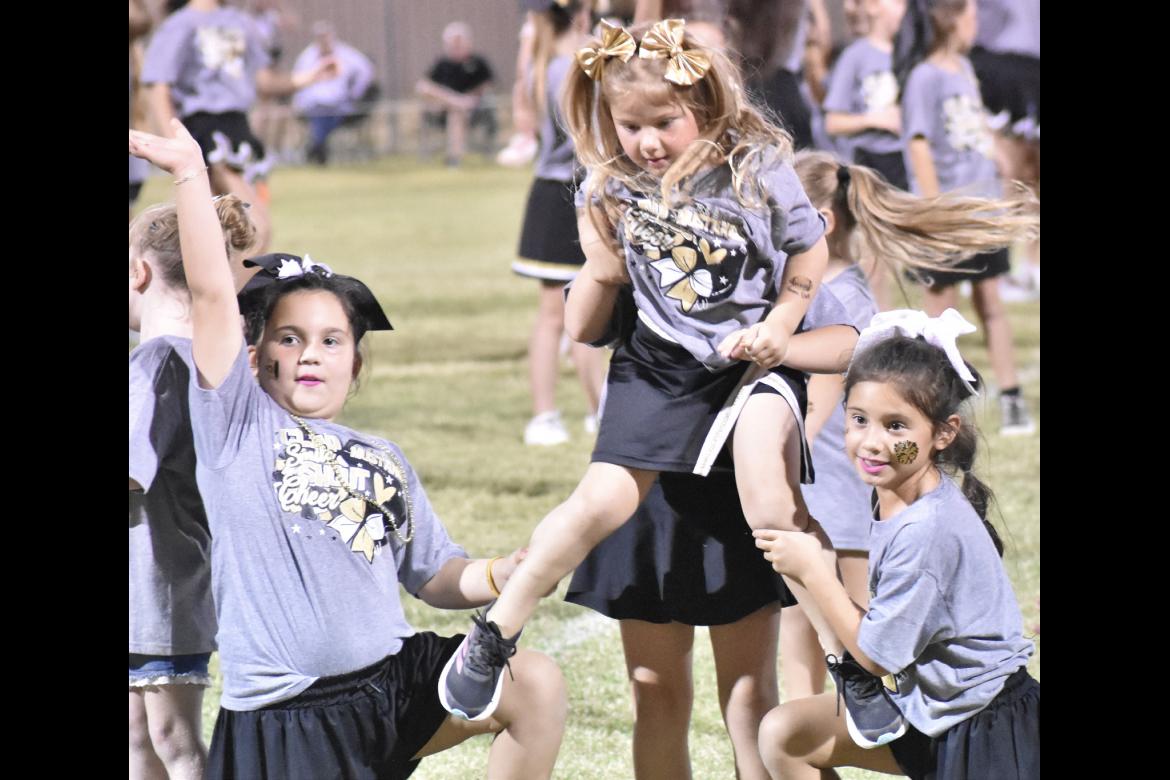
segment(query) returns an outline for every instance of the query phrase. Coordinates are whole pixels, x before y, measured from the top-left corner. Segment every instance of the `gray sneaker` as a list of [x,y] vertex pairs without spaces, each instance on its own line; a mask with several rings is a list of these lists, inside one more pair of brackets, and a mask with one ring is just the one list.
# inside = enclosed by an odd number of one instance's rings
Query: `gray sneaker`
[[1004,436],[1021,436],[1030,435],[1035,432],[1035,426],[1028,409],[1027,403],[1021,395],[1013,395],[1005,396],[1001,395],[999,399],[1001,412],[1001,423],[1000,434]]
[[846,721],[848,732],[855,743],[866,750],[887,744],[901,737],[907,731],[908,723],[901,712],[889,697],[881,680],[863,668],[846,652],[842,660],[833,655],[826,656],[826,664],[837,688],[838,702],[843,698],[846,705]]
[[478,612],[473,615],[473,628],[443,668],[438,685],[438,694],[441,704],[449,713],[464,720],[479,721],[490,717],[498,706],[502,690],[504,668],[511,674],[509,659],[515,654],[519,633],[511,639],[504,639],[496,623],[488,621]]

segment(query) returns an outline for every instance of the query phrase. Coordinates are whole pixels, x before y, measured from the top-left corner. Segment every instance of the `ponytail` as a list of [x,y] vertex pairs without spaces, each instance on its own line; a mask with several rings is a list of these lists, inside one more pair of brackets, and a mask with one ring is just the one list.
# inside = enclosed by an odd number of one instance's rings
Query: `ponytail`
[[802,152],[797,155],[795,168],[810,199],[817,208],[832,207],[845,234],[850,236],[855,228],[859,231],[866,251],[896,271],[951,270],[957,261],[969,256],[997,250],[1020,240],[1030,240],[1039,234],[1039,202],[1032,193],[1021,185],[1010,196],[1000,199],[987,199],[947,193],[931,198],[921,198],[894,187],[872,169],[858,165],[845,165],[826,152]]

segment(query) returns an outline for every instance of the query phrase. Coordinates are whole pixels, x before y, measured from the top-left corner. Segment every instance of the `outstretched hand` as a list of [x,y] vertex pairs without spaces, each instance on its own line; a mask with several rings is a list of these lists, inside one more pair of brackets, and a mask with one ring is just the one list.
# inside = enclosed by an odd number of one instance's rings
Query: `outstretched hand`
[[178,119],[172,118],[170,125],[171,137],[165,137],[131,129],[129,133],[129,152],[180,178],[205,167],[202,152],[198,144]]

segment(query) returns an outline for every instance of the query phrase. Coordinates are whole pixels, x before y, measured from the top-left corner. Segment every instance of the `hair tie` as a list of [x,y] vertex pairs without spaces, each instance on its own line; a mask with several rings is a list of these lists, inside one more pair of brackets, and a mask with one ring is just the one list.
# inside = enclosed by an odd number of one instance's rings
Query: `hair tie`
[[851,182],[851,173],[849,167],[846,165],[840,165],[836,171],[838,186],[843,189],[847,189]]
[[612,25],[605,21],[601,21],[601,41],[576,51],[576,58],[583,71],[593,80],[599,79],[605,62],[612,57],[617,57],[623,62],[629,61],[637,49],[637,45],[631,35],[623,28]]
[[905,309],[882,312],[874,316],[869,324],[860,334],[853,352],[851,363],[867,350],[881,342],[899,335],[911,338],[921,337],[928,343],[944,351],[951,365],[963,381],[965,387],[973,395],[978,396],[978,391],[971,383],[977,381],[960,354],[956,343],[958,336],[976,332],[977,328],[966,320],[954,308],[949,308],[936,318],[929,318],[925,312]]
[[666,80],[679,86],[689,86],[703,78],[711,66],[711,60],[704,52],[697,50],[688,50],[683,47],[685,27],[685,21],[681,19],[671,19],[658,22],[644,35],[639,48],[639,58],[654,59],[666,58],[668,62]]

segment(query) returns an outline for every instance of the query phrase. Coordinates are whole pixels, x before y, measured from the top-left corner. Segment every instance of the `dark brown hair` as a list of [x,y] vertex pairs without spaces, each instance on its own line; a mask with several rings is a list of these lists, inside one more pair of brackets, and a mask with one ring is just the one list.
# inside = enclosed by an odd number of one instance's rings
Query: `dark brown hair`
[[[961,414],[964,402],[972,396],[943,350],[917,338],[896,336],[880,342],[859,355],[850,366],[845,383],[846,399],[854,385],[863,382],[875,382],[893,385],[901,396],[931,421],[937,430],[949,426],[948,420],[953,414],[964,418],[951,444],[944,449],[933,451],[932,460],[936,465],[950,473],[962,475],[961,490],[982,521],[999,554],[1003,555],[1003,542],[986,516],[995,496],[988,486],[972,473],[976,453],[978,432],[968,417]],[[967,364],[976,379],[973,385],[979,389],[983,384],[978,372]]]

